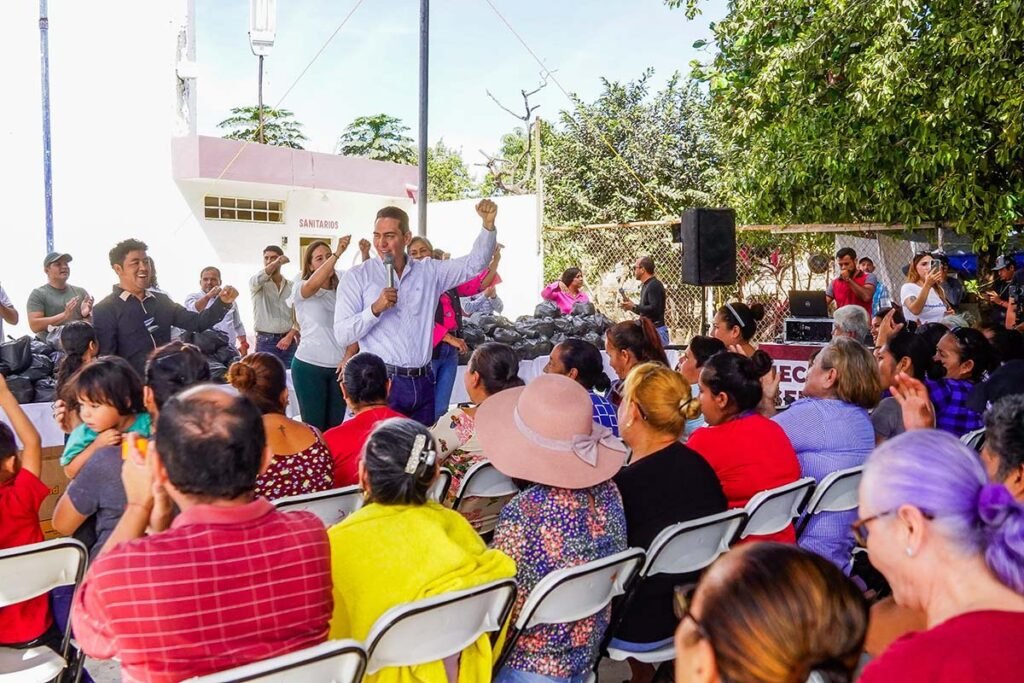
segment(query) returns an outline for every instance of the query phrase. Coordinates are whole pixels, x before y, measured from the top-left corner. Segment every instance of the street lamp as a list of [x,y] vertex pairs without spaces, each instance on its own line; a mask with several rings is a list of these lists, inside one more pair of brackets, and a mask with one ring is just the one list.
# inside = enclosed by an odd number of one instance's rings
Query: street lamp
[[263,68],[264,57],[269,54],[274,44],[276,33],[276,0],[250,0],[249,29],[249,38],[251,50],[258,58],[259,65],[258,74],[258,139],[260,143],[264,143],[263,128],[263,96],[262,92]]

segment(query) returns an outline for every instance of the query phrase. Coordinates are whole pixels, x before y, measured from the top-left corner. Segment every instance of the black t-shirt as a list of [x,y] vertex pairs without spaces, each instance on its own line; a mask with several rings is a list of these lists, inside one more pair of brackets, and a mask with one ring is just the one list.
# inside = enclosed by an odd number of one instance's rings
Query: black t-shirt
[[[670,525],[726,511],[727,502],[716,474],[704,457],[680,443],[675,443],[638,461],[621,470],[614,478],[622,496],[626,519],[629,546],[647,549],[660,532]],[[671,637],[677,625],[672,606],[673,588],[677,585],[695,582],[697,577],[692,575],[659,575],[646,580],[640,588],[616,634],[618,639],[638,643],[652,643]]]
[[665,317],[666,296],[663,284],[656,277],[652,277],[642,284],[639,304],[633,309],[637,314],[651,320],[655,327],[665,326],[664,315]]

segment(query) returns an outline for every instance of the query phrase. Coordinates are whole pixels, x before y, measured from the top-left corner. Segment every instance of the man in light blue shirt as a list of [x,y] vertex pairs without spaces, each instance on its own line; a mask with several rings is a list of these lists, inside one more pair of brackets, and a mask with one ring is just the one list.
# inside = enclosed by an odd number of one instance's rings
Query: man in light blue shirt
[[[469,255],[442,261],[433,259],[414,261],[407,257],[406,248],[412,237],[407,213],[398,207],[385,207],[377,213],[373,234],[373,245],[379,257],[358,264],[342,277],[337,293],[334,327],[336,341],[345,348],[358,342],[361,352],[373,353],[385,361],[391,385],[388,401],[391,408],[429,426],[434,420],[434,391],[431,364],[434,314],[441,293],[473,278],[487,265],[496,246],[495,219],[498,206],[486,199],[477,204],[476,210],[483,222],[483,229],[476,239]],[[387,287],[387,272],[383,259],[388,256],[393,259],[394,287]]]

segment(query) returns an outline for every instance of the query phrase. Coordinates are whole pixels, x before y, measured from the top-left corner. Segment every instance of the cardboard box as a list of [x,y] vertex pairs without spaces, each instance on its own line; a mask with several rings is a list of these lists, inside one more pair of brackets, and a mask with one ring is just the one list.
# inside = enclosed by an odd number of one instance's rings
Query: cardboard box
[[51,520],[57,500],[65,492],[69,480],[65,475],[59,461],[63,451],[63,446],[42,448],[43,455],[41,475],[41,479],[50,489],[50,493],[44,501],[40,510],[40,520]]

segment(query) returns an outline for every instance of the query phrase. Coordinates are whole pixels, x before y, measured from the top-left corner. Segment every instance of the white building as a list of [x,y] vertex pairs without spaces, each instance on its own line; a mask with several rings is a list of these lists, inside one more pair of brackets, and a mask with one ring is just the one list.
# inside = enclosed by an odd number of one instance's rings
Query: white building
[[[204,87],[194,64],[202,61],[202,45],[195,45],[194,0],[164,0],[152,3],[113,0],[97,3],[51,0],[49,8],[54,237],[56,250],[73,254],[71,281],[101,298],[115,281],[106,253],[118,241],[132,236],[147,242],[156,264],[161,287],[179,301],[197,288],[201,267],[219,265],[225,282],[242,290],[241,309],[251,335],[251,316],[246,281],[260,266],[263,246],[281,244],[293,262],[284,273],[297,274],[301,245],[314,239],[353,234],[353,243],[341,266],[353,263],[358,239],[371,236],[374,213],[384,205],[401,205],[416,219],[412,197],[417,175],[415,167],[196,136],[196,101]],[[0,126],[6,206],[0,218],[0,280],[23,317],[18,326],[5,326],[6,334],[28,333],[24,306],[31,289],[45,282],[41,262],[46,252],[43,190],[38,5],[27,1],[4,4],[5,36],[0,48],[8,96]],[[500,292],[513,316],[531,311],[537,300],[542,270],[534,198],[516,197],[500,200],[500,241],[507,246],[502,269],[507,284]],[[469,201],[430,207],[429,235],[438,246],[457,255],[467,250],[480,224]]]

